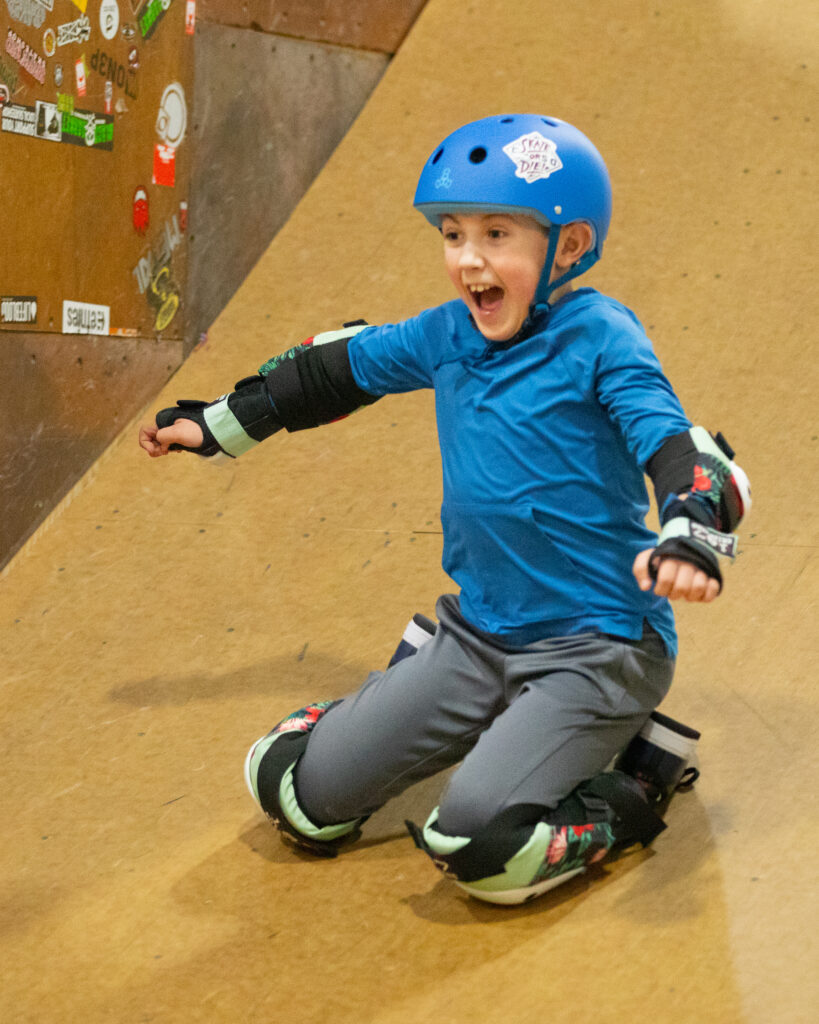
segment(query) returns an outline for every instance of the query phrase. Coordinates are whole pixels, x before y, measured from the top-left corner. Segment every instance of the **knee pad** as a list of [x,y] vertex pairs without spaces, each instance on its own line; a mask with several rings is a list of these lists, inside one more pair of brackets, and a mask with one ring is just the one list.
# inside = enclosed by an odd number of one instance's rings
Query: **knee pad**
[[446,835],[437,828],[438,808],[434,809],[422,830],[411,821],[406,824],[417,846],[428,854],[436,865],[468,894],[483,901],[511,905],[527,902],[586,870],[589,865],[603,860],[610,851],[640,842],[646,847],[666,826],[649,806],[640,784],[620,771],[603,772],[579,786],[555,809],[543,815],[543,808],[535,805],[519,805],[505,809],[472,838]]
[[636,779],[643,785],[650,803],[661,810],[665,809],[674,793],[679,789],[693,785],[700,773],[696,763],[696,747],[700,737],[699,732],[655,710],[640,731],[617,758],[613,767]]
[[310,704],[284,719],[252,746],[246,758],[244,771],[246,784],[254,800],[286,838],[305,850],[318,855],[332,857],[337,855],[339,845],[356,839],[360,834],[359,826],[365,818],[323,826],[312,821],[300,806],[295,786],[294,773],[298,761],[307,746],[310,733],[319,719],[338,702],[326,701]]

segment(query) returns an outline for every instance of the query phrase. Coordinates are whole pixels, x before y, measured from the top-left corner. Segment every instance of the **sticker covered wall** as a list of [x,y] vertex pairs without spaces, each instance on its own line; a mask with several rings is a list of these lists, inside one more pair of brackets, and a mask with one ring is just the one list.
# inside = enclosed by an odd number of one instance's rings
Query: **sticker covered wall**
[[[4,248],[15,255],[12,266],[4,268],[0,331],[103,336],[109,345],[130,337],[154,337],[160,332],[183,341],[188,242],[180,226],[180,194],[189,195],[188,98],[192,84],[195,8],[185,0],[0,0],[0,7],[7,16],[0,47],[0,165],[4,195],[15,198],[4,206]],[[49,258],[42,258],[46,224]]]

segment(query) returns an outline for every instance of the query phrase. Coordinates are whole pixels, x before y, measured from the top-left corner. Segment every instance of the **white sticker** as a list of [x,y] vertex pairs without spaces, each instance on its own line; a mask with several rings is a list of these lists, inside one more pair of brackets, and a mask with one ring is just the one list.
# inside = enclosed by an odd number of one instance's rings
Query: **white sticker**
[[185,135],[187,116],[187,110],[184,91],[181,83],[175,82],[166,87],[161,98],[160,105],[155,127],[156,131],[163,143],[174,148],[181,143]]
[[62,334],[108,335],[110,324],[110,307],[68,300],[63,300]]
[[102,0],[99,15],[100,28],[105,39],[110,40],[116,36],[119,27],[120,15],[117,0]]
[[537,130],[524,135],[504,146],[503,150],[516,166],[515,175],[530,184],[541,179],[546,179],[553,173],[562,169],[563,165],[557,153],[557,146],[552,140],[545,137]]

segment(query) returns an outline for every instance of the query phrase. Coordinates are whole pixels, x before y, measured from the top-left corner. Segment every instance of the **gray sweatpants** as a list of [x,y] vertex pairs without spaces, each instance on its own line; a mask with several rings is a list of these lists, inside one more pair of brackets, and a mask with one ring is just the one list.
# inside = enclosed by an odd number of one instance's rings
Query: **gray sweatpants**
[[437,602],[439,625],[436,635],[415,654],[383,672],[372,672],[361,688],[319,720],[296,770],[296,786],[302,808],[318,823],[336,823],[369,814],[414,783],[460,762],[440,799],[439,828],[453,835],[472,835],[505,808],[522,803],[553,808],[581,782],[599,773],[636,733],[670,687],[674,666],[659,636],[647,626],[641,641],[625,641],[595,633],[585,633],[512,648],[474,631],[460,615],[457,598],[447,594]]

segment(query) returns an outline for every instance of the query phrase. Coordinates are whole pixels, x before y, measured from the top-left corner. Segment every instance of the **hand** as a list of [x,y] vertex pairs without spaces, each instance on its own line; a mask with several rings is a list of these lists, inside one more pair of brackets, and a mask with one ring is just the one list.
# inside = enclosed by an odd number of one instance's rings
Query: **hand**
[[142,426],[139,431],[139,445],[153,458],[168,455],[170,444],[179,444],[189,448],[197,448],[201,446],[204,440],[201,428],[192,420],[180,418],[168,427],[159,429],[155,423]]
[[652,580],[649,570],[649,561],[655,549],[651,548],[640,552],[634,562],[632,571],[642,591],[650,590],[653,582],[655,595],[673,600],[682,598],[691,602],[709,603],[717,597],[720,591],[719,581],[712,578],[689,562],[669,557],[662,559],[658,568],[656,581]]

